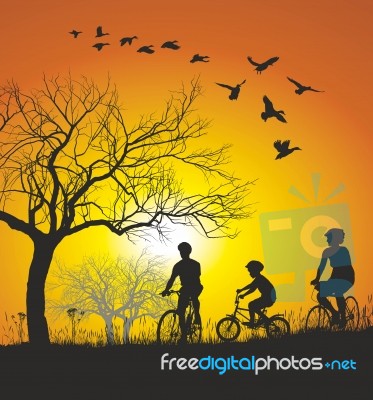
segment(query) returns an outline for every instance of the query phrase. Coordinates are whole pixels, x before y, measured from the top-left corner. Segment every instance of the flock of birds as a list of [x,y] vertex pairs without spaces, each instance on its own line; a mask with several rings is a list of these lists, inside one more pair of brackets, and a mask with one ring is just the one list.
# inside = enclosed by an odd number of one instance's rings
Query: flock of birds
[[[264,95],[263,98],[264,106],[264,110],[261,114],[261,118],[265,122],[270,118],[274,118],[283,123],[287,122],[284,116],[286,112],[276,109],[268,96]],[[280,159],[285,157],[297,150],[302,150],[298,147],[290,147],[290,140],[276,140],[273,144],[278,153],[275,159]],[[259,75],[270,66],[273,66],[279,59],[279,57],[272,57],[263,62],[254,61],[249,55],[247,59],[249,63],[255,67],[254,70]],[[229,90],[229,100],[237,100],[242,86],[246,81],[246,79],[234,86],[223,83],[214,82],[219,86]],[[314,89],[313,87],[304,85],[290,77],[286,77],[290,82],[296,86],[295,93],[300,95],[307,91],[318,92],[323,92],[325,91]],[[119,41],[120,46],[131,46],[134,40],[138,39],[137,35],[132,36],[122,37]],[[176,40],[164,42],[160,47],[166,49],[177,50],[181,47]],[[190,59],[190,63],[203,62],[210,62],[210,57],[206,55],[204,56],[197,53]],[[155,52],[154,45],[145,45],[138,48],[136,52],[140,53],[152,54]],[[111,34],[103,31],[102,26],[97,26],[95,38],[101,38]],[[107,42],[97,42],[91,46],[100,51],[106,46],[111,44]],[[84,32],[73,29],[69,33],[76,39]]]

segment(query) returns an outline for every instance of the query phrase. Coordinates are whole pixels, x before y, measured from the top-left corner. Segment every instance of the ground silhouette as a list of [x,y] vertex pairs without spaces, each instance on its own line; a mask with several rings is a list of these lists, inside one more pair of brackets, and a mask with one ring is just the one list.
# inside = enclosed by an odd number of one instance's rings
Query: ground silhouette
[[[223,343],[175,346],[155,345],[137,345],[111,346],[96,348],[85,346],[70,346],[52,345],[40,348],[26,344],[0,347],[0,378],[3,391],[8,387],[19,393],[23,391],[27,394],[47,392],[52,395],[58,394],[61,399],[74,393],[75,398],[84,398],[97,399],[104,395],[108,398],[124,398],[124,394],[135,393],[132,397],[143,398],[146,394],[156,398],[170,399],[175,398],[193,398],[200,399],[213,395],[217,398],[250,398],[249,394],[261,394],[264,399],[269,392],[281,399],[325,399],[338,393],[352,393],[354,399],[370,398],[371,393],[370,382],[372,374],[371,346],[373,335],[373,329],[357,332],[338,332],[319,334],[296,334],[278,340],[260,339],[253,339],[245,343]],[[236,359],[253,357],[302,358],[322,357],[323,362],[350,360],[356,361],[356,369],[334,370],[324,368],[320,371],[301,370],[295,371],[264,371],[255,376],[253,371],[232,370],[220,375],[218,370],[161,370],[160,365],[161,356],[166,353],[170,354],[168,358],[201,358],[210,356],[216,358],[228,358],[232,356]]]

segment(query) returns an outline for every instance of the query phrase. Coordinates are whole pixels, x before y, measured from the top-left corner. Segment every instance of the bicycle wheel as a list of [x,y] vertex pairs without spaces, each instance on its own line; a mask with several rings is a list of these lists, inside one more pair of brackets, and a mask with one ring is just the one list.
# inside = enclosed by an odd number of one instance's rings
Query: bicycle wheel
[[276,339],[287,335],[290,333],[290,325],[288,321],[283,317],[279,316],[271,316],[268,323],[266,326],[266,331],[268,338],[272,338]]
[[178,313],[174,310],[167,310],[161,317],[158,324],[157,329],[157,342],[161,344],[177,344],[181,337],[181,331],[179,323],[179,317]]
[[306,320],[306,331],[325,331],[331,329],[331,317],[329,313],[325,308],[320,305],[316,305],[309,310]]
[[237,339],[240,333],[241,329],[239,322],[235,319],[231,317],[225,317],[218,321],[216,328],[216,331],[219,338],[223,341],[233,341]]
[[187,342],[192,344],[195,343],[199,343],[201,340],[202,332],[202,328],[201,324],[196,324],[195,321],[195,314],[193,309],[187,316],[186,319],[187,338]]
[[347,298],[346,296],[346,321],[347,321],[346,325],[344,329],[347,330],[354,331],[358,329],[360,319],[360,315],[358,303],[356,299],[352,296],[348,296]]

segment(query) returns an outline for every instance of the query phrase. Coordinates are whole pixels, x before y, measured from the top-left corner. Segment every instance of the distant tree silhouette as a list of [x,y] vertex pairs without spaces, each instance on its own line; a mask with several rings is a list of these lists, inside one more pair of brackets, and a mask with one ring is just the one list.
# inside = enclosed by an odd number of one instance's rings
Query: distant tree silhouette
[[[250,206],[246,201],[252,182],[243,182],[224,170],[228,161],[229,143],[218,148],[196,150],[193,143],[207,133],[209,121],[196,117],[195,102],[202,90],[199,79],[192,79],[189,92],[183,85],[180,91],[172,92],[161,116],[142,117],[134,127],[129,127],[119,100],[118,91],[109,78],[102,89],[92,80],[85,77],[75,81],[71,76],[47,78],[43,76],[42,89],[24,93],[15,82],[9,82],[0,89],[0,166],[2,177],[0,184],[0,219],[10,227],[27,235],[33,242],[34,250],[29,270],[26,299],[28,330],[30,343],[41,345],[50,344],[47,320],[45,316],[45,283],[55,249],[64,238],[92,227],[105,227],[116,235],[126,235],[130,241],[156,232],[162,239],[167,233],[166,222],[197,227],[207,237],[234,237],[238,234],[231,223],[251,216]],[[192,169],[194,180],[198,171],[215,180],[206,183],[205,190],[187,194],[178,179],[176,166],[181,164]]]
[[85,312],[82,310],[79,311],[76,307],[72,307],[67,310],[67,314],[70,320],[71,326],[71,338],[72,344],[75,344],[76,339],[77,327],[83,317]]
[[123,342],[127,343],[130,338],[131,328],[136,320],[148,318],[158,319],[164,310],[165,299],[158,295],[165,285],[166,277],[164,273],[166,262],[162,257],[151,255],[145,248],[138,258],[133,257],[129,259],[120,258],[114,259],[108,255],[102,256],[90,256],[85,258],[81,264],[71,267],[67,267],[61,262],[56,262],[56,268],[52,268],[47,288],[51,290],[56,289],[62,294],[56,301],[55,296],[51,296],[51,300],[47,302],[47,307],[54,314],[59,317],[71,308],[84,310],[85,316],[96,315],[104,320],[108,344],[115,343],[114,319],[118,318],[123,320]]

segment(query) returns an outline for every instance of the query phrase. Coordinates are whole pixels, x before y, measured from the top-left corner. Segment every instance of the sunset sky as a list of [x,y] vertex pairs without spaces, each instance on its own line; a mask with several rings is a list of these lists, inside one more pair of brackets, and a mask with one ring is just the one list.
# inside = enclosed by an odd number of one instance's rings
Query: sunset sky
[[[293,245],[286,236],[276,238],[279,248],[268,248],[269,234],[261,224],[269,215],[307,220],[323,213],[320,221],[330,223],[330,214],[342,204],[346,235],[346,244],[351,250],[356,274],[355,295],[362,306],[372,292],[373,255],[369,249],[373,222],[371,177],[373,168],[372,146],[371,93],[373,86],[373,28],[372,24],[373,6],[372,1],[322,0],[303,2],[292,0],[275,0],[189,1],[180,4],[170,0],[149,1],[79,0],[50,1],[38,0],[30,2],[15,0],[2,6],[0,31],[1,43],[0,85],[12,79],[24,90],[41,87],[43,77],[72,75],[76,80],[83,75],[101,83],[109,76],[117,86],[130,125],[134,125],[141,115],[161,112],[170,94],[199,75],[204,95],[196,102],[197,114],[212,121],[209,132],[201,146],[231,144],[231,163],[227,168],[244,181],[254,181],[249,198],[253,213],[251,218],[236,225],[240,232],[236,239],[206,239],[191,231],[177,229],[169,246],[151,242],[155,253],[167,254],[171,263],[164,268],[168,273],[179,257],[177,243],[188,240],[193,248],[192,257],[201,262],[204,291],[201,297],[201,316],[217,319],[232,310],[235,291],[252,280],[243,266],[251,259],[261,260],[268,268],[263,273],[277,284],[291,284],[301,269],[304,274],[305,300],[275,304],[278,310],[289,310],[309,305],[310,285],[318,265],[318,257],[311,257],[309,266],[274,264],[269,254],[285,253],[291,261],[291,251],[297,252],[297,242],[302,234],[294,222]],[[0,248],[0,325],[4,324],[4,315],[25,311],[25,297],[28,269],[32,252],[30,240],[0,221],[2,244]],[[146,244],[140,241],[134,244],[99,229],[93,229],[62,241],[54,256],[76,265],[85,256],[97,251],[126,256],[139,252]],[[285,110],[286,125],[272,118],[264,122],[261,118],[264,94],[271,98],[275,108]],[[282,160],[274,160],[277,153],[272,143],[290,138],[292,145],[302,148]],[[326,243],[322,235],[330,226],[318,226],[313,218],[308,245],[321,249]],[[260,63],[276,55],[280,60],[259,75],[247,59],[248,55]],[[216,82],[235,85],[246,79],[237,101],[228,100],[229,90],[218,86]],[[93,46],[98,40],[94,37],[99,24],[110,34],[103,38],[109,45],[98,51]],[[306,92],[299,96],[294,93],[295,87],[287,77],[324,92]],[[179,50],[162,49],[161,44],[168,40],[178,40]],[[195,53],[209,56],[208,63],[189,63]],[[144,45],[154,45],[154,54],[137,53],[137,49]],[[138,36],[131,45],[119,46],[121,37]],[[188,189],[193,189],[193,176],[180,176]],[[74,29],[82,32],[75,40],[69,32]]]

